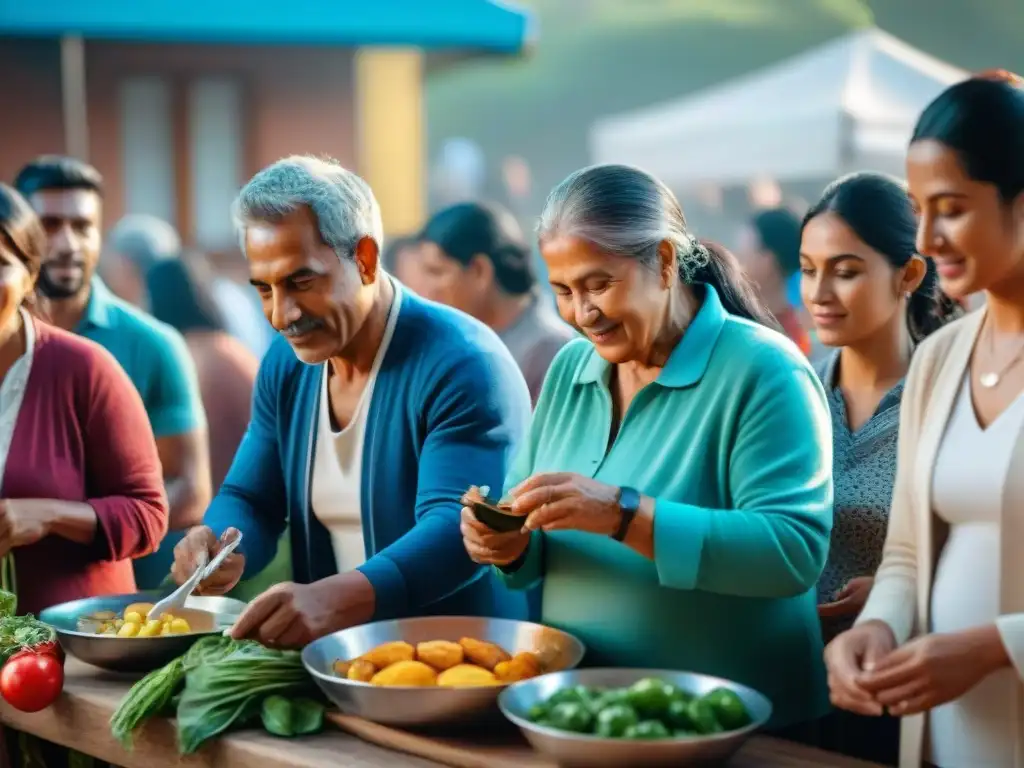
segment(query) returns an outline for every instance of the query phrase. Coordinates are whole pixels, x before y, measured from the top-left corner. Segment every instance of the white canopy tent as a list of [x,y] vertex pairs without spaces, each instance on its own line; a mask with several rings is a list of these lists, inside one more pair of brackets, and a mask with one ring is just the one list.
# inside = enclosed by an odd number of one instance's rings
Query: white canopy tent
[[756,178],[769,178],[780,182],[833,177],[853,170],[872,169],[902,176],[906,147],[916,119],[925,106],[948,85],[965,78],[967,73],[913,48],[879,29],[866,29],[849,34],[771,66],[685,98],[597,121],[590,131],[591,153],[597,163],[616,162],[639,166],[655,174],[676,190],[711,184],[717,185],[744,184]]

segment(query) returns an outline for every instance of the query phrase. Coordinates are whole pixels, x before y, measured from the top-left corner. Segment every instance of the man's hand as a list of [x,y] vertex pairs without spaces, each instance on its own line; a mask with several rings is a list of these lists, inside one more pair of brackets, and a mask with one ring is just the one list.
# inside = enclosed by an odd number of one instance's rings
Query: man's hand
[[54,518],[52,507],[46,499],[0,499],[0,556],[7,555],[13,548],[34,544],[48,535]]
[[[205,553],[207,564],[218,554],[224,545],[232,541],[240,533],[234,528],[227,529],[218,542],[209,526],[195,526],[175,547],[171,574],[175,582],[180,585],[186,582],[194,573],[201,556]],[[236,550],[229,555],[215,572],[199,584],[195,592],[199,595],[216,596],[225,594],[235,587],[242,577],[245,566],[245,556]]]
[[313,641],[333,632],[368,621],[372,618],[375,606],[375,594],[369,581],[360,571],[352,571],[305,585],[288,582],[275,585],[251,602],[236,622],[230,634],[234,639],[254,639],[269,647],[280,648],[301,648]]

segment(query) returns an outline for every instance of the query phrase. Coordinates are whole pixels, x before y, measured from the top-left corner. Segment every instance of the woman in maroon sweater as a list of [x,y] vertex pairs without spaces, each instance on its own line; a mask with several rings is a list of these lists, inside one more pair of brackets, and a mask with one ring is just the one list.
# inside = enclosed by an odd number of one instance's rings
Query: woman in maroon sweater
[[[154,552],[167,529],[168,510],[154,437],[138,392],[111,355],[94,343],[45,324],[28,312],[46,241],[41,224],[27,203],[11,188],[0,183],[0,555],[14,552],[19,612],[35,612],[61,602],[89,596],[135,592],[131,559]],[[60,269],[76,269],[71,257]]]

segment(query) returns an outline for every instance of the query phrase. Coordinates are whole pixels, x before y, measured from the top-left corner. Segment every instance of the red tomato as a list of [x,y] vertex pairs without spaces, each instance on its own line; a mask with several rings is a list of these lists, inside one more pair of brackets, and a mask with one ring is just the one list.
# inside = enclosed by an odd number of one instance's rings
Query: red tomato
[[37,712],[47,707],[57,699],[61,692],[64,678],[62,665],[53,653],[39,653],[29,650],[14,655],[0,670],[0,695],[14,708],[24,712]]

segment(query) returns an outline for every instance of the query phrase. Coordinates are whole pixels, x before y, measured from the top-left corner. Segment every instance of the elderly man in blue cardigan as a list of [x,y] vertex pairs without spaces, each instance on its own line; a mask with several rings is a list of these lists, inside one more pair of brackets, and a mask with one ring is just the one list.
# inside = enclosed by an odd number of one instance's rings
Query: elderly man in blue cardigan
[[288,523],[295,583],[277,584],[252,602],[234,627],[234,637],[251,637],[275,647],[297,647],[339,629],[373,620],[420,615],[452,614],[526,618],[526,598],[507,590],[469,558],[459,533],[460,497],[472,484],[502,488],[507,467],[530,419],[530,396],[518,367],[497,336],[484,325],[461,313],[424,301],[392,279],[381,268],[382,227],[379,206],[364,180],[330,161],[292,156],[262,170],[240,192],[234,210],[253,285],[260,295],[265,314],[279,334],[262,361],[255,388],[250,425],[226,479],[203,520],[176,548],[173,575],[180,584],[192,574],[202,555],[211,558],[240,531],[242,544],[200,587],[201,594],[221,594],[268,564]]

